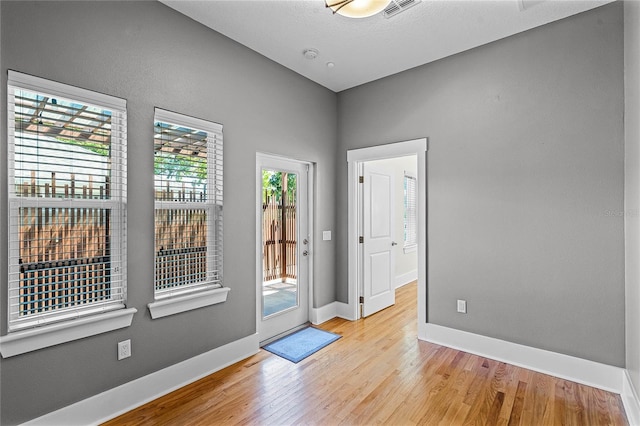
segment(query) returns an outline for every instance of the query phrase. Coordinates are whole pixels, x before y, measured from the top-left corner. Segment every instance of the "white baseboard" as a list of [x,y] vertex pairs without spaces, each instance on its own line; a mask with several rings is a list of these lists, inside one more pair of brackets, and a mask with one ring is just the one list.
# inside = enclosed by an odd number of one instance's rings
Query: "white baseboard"
[[315,325],[318,325],[327,321],[337,316],[337,311],[336,302],[333,302],[319,308],[311,308],[310,322]]
[[100,424],[155,399],[255,354],[259,351],[259,342],[258,335],[254,334],[163,369],[45,415],[25,423],[25,425],[87,425]]
[[337,314],[336,316],[347,320],[354,321],[358,319],[354,313],[354,308],[349,304],[341,302],[334,302],[336,305]]
[[395,277],[395,288],[398,288],[408,284],[418,279],[418,270],[416,269],[400,275],[399,275]]
[[612,392],[622,395],[625,369],[575,357],[510,342],[433,324],[426,324],[426,328],[421,328],[424,332],[418,338],[437,344],[460,350],[550,375]]
[[[48,425],[55,424],[76,425],[99,424],[133,409],[239,361],[253,355],[259,351],[259,337],[254,334],[109,390],[27,422],[25,425]],[[627,371],[621,368],[475,334],[433,324],[427,324],[419,329],[419,339],[471,353],[620,394],[630,425],[640,426],[640,402]],[[319,324],[336,316],[348,319],[351,315],[350,305],[340,302],[334,302],[312,311],[312,323]]]
[[318,325],[331,319],[337,317],[352,321],[357,319],[353,317],[352,308],[349,304],[335,301],[320,308],[311,308],[310,321],[313,325]]
[[625,370],[624,373],[622,387],[621,397],[630,426],[640,426],[640,400],[631,380],[631,379],[627,370]]

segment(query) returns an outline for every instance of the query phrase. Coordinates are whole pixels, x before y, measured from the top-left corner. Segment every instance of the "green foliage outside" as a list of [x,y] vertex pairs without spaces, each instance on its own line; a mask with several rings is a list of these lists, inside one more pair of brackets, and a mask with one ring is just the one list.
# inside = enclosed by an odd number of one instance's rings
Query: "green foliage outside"
[[58,137],[54,138],[63,143],[82,147],[94,153],[104,156],[108,157],[110,154],[110,146],[107,144],[97,142],[87,141],[83,141]]
[[[265,193],[271,195],[275,196],[276,199],[281,199],[282,195],[282,172],[271,170],[262,170],[262,177],[263,197],[266,197]],[[295,197],[297,185],[297,175],[293,174],[287,174],[287,183],[288,193]],[[263,199],[263,201],[267,201]]]
[[206,160],[202,158],[183,155],[179,155],[156,152],[154,159],[154,173],[157,175],[162,175],[180,182],[185,178],[198,179],[193,183],[200,184],[206,181],[207,175]]

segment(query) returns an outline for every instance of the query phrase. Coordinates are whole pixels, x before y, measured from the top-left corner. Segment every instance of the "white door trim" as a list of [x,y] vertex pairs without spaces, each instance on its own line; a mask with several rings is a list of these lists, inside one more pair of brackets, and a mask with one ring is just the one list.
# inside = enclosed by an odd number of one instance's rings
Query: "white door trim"
[[427,315],[426,285],[427,263],[427,237],[426,156],[428,147],[427,138],[422,138],[408,141],[351,150],[347,150],[348,174],[348,308],[351,320],[355,320],[360,318],[358,298],[359,294],[358,284],[361,273],[358,269],[358,239],[362,212],[358,211],[358,180],[360,164],[367,161],[411,155],[417,155],[417,180],[418,232],[417,254],[418,260],[418,336],[425,335]]
[[314,237],[315,233],[314,220],[314,210],[315,168],[315,164],[310,162],[280,155],[256,152],[256,166],[255,203],[256,213],[255,217],[256,223],[255,257],[256,265],[256,283],[255,287],[256,291],[256,332],[259,341],[264,340],[259,336],[260,326],[260,322],[262,318],[261,303],[262,273],[262,247],[260,242],[262,241],[262,217],[261,194],[258,188],[262,184],[261,175],[261,160],[267,159],[284,160],[291,161],[306,165],[308,168],[307,185],[308,225],[309,239],[308,278],[308,320],[310,320],[314,305],[314,260]]

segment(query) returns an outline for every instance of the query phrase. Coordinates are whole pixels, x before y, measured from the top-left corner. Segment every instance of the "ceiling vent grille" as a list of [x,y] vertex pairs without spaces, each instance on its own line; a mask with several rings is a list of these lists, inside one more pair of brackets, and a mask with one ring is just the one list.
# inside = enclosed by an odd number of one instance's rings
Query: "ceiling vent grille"
[[385,18],[390,18],[412,7],[421,2],[421,0],[391,0],[388,6],[383,10],[383,14]]
[[544,2],[546,0],[517,0],[518,6],[520,11],[522,12],[536,5]]

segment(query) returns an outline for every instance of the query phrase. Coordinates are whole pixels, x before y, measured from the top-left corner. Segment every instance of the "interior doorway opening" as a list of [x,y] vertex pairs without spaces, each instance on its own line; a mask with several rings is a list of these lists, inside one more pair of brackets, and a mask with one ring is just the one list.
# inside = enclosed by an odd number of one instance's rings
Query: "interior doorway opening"
[[[395,303],[395,289],[417,280],[418,275],[417,264],[417,198],[417,155],[411,155],[361,162],[360,174],[364,179],[359,188],[364,194],[359,198],[360,204],[359,209],[363,211],[360,236],[363,236],[360,255],[362,278],[359,284],[359,293],[364,299],[361,305],[361,316],[371,315]],[[383,267],[388,265],[388,271]]]
[[364,287],[363,252],[361,248],[360,238],[364,221],[364,212],[361,206],[363,194],[360,177],[365,163],[370,161],[415,155],[417,165],[416,188],[416,246],[418,294],[417,301],[418,315],[418,338],[425,340],[426,334],[427,310],[427,286],[426,282],[427,266],[427,223],[426,174],[427,138],[351,150],[347,151],[348,171],[348,275],[349,285],[348,307],[351,320],[361,318],[360,299]]

